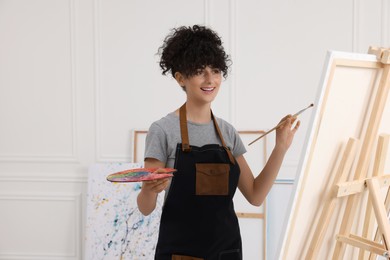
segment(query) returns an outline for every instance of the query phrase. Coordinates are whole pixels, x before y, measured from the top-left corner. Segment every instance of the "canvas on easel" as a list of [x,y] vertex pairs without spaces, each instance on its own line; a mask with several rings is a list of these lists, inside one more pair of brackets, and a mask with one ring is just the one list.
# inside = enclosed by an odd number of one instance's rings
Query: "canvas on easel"
[[[335,235],[340,228],[343,213],[347,204],[345,200],[332,209],[332,218],[327,219],[327,223],[320,223],[321,213],[328,198],[327,194],[331,194],[336,175],[342,171],[346,178],[353,178],[355,172],[362,171],[365,177],[367,173],[369,158],[355,157],[349,157],[349,165],[345,165],[345,150],[351,150],[347,153],[356,155],[363,154],[369,156],[374,148],[376,135],[371,131],[390,133],[390,120],[384,120],[390,117],[390,108],[383,92],[383,71],[384,66],[375,55],[329,51],[327,57],[315,105],[315,110],[312,115],[310,127],[299,165],[290,210],[290,215],[284,226],[284,238],[279,248],[279,259],[305,259],[310,249],[312,239],[317,226],[327,225],[322,237],[322,244],[314,259],[332,259],[332,257],[336,242]],[[344,259],[355,259],[356,250],[348,246]],[[378,98],[382,98],[380,107],[384,110],[378,111]],[[352,145],[347,141],[351,139],[359,142]],[[361,229],[361,226],[353,226],[352,230]],[[373,119],[372,115],[380,115],[381,117]],[[372,127],[373,120],[379,125]],[[358,161],[365,161],[363,166]],[[371,140],[366,140],[369,135]]]

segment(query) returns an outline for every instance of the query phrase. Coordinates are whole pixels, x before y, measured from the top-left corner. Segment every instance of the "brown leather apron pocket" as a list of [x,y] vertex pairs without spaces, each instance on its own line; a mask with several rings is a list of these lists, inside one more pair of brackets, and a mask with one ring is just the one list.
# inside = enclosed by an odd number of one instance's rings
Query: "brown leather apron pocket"
[[171,260],[205,260],[202,258],[194,257],[190,256],[178,255],[172,255],[172,256]]
[[229,178],[230,164],[200,163],[196,165],[196,195],[228,195],[229,189]]

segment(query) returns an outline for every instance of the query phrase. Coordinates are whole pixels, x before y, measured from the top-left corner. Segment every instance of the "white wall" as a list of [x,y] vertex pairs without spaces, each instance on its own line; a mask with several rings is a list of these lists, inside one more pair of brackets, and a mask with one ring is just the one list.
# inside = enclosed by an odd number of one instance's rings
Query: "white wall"
[[[176,108],[184,102],[184,94],[170,77],[163,77],[158,68],[156,51],[171,27],[197,23],[209,25],[219,32],[233,60],[232,71],[213,107],[215,114],[233,123],[238,130],[268,129],[274,126],[284,114],[295,112],[311,103],[314,99],[327,49],[367,53],[369,45],[390,46],[390,5],[387,0],[311,1],[206,0],[202,1],[178,0],[165,1],[127,0],[35,0],[0,0],[0,259],[82,259],[83,252],[87,167],[94,162],[132,161],[131,129],[147,129],[150,123]],[[294,144],[286,158],[277,182],[268,199],[268,259],[273,259],[286,209],[307,126],[310,111],[301,117],[302,125]]]

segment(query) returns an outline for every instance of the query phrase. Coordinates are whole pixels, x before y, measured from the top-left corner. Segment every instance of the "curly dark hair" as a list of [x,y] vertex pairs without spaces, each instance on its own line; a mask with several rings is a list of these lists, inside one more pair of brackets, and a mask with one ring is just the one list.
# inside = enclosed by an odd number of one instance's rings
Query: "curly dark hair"
[[224,50],[221,39],[216,32],[204,26],[196,25],[189,27],[184,26],[172,29],[170,34],[165,39],[162,46],[159,48],[158,53],[161,57],[159,64],[162,70],[162,74],[165,75],[169,71],[175,78],[175,73],[179,72],[188,77],[194,76],[199,69],[203,69],[207,66],[221,70],[224,78],[228,76],[228,71],[231,61],[229,57]]

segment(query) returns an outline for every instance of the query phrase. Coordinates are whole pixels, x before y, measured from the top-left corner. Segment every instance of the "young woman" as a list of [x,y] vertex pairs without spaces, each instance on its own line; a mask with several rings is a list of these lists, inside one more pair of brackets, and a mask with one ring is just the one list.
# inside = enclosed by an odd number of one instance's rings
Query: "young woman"
[[237,186],[251,205],[260,206],[270,190],[281,166],[284,157],[292,142],[295,133],[299,127],[299,121],[293,126],[296,119],[289,115],[282,119],[286,122],[276,130],[276,141],[275,146],[263,170],[255,178],[243,155],[247,151],[234,127],[222,119],[214,116],[211,110],[211,103],[216,98],[223,78],[227,77],[230,60],[223,47],[220,37],[212,30],[203,26],[195,25],[191,27],[180,27],[175,29],[167,36],[159,50],[161,56],[160,65],[164,75],[169,72],[186,93],[186,101],[182,107],[170,113],[150,126],[146,140],[145,157],[145,167],[170,167],[178,169],[173,178],[153,181],[144,181],[137,200],[139,210],[145,215],[150,214],[155,208],[158,194],[166,189],[164,204],[161,217],[159,236],[155,256],[155,260],[187,259],[202,260],[238,260],[242,258],[242,247],[239,227],[232,200]]

